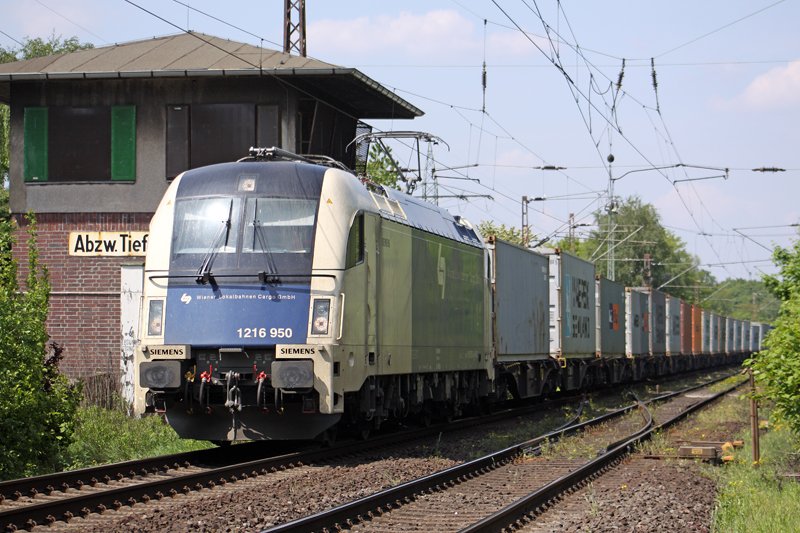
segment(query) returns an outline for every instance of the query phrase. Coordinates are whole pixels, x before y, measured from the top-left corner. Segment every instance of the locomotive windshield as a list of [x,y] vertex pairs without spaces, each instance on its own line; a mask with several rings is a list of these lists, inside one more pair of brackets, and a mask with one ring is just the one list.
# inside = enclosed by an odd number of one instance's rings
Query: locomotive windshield
[[317,205],[317,200],[278,198],[248,198],[246,202],[244,232],[242,247],[243,253],[257,253],[261,252],[299,254],[309,253],[312,247],[314,222]]
[[[176,198],[170,271],[178,276],[174,281],[180,283],[181,277],[196,273],[200,276],[229,276],[237,278],[237,282],[257,282],[266,276],[308,276],[311,272],[314,232],[324,169],[310,165],[246,163],[211,166],[187,172],[181,184]],[[188,278],[185,283],[195,283]]]
[[238,232],[233,231],[231,220],[235,220],[234,214],[239,211],[240,200],[236,198],[200,198],[179,201],[176,206],[176,221],[173,246],[173,255],[206,253],[213,249],[217,253],[236,253]]

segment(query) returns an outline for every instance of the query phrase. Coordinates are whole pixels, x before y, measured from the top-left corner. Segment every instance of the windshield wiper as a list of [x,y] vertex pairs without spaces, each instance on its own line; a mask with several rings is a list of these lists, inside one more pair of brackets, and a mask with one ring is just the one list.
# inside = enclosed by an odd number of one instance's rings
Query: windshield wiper
[[228,216],[223,223],[213,241],[210,248],[206,253],[200,267],[197,272],[196,282],[200,284],[206,284],[210,282],[214,285],[216,284],[211,269],[214,261],[218,253],[220,246],[227,245],[231,227],[232,210],[233,204],[233,199],[230,200]]
[[258,273],[259,282],[273,285],[280,283],[280,279],[277,275],[277,269],[274,258],[268,244],[266,235],[262,232],[263,228],[259,223],[257,218],[258,212],[258,197],[254,201],[254,208],[253,227],[254,237],[258,240],[259,244],[265,255],[266,265],[266,270],[262,271]]

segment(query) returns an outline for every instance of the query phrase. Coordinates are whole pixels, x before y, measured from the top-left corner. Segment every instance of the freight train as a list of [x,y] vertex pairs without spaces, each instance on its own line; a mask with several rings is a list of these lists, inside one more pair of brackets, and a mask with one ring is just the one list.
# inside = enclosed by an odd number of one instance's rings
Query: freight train
[[469,222],[429,203],[360,178],[345,169],[274,149],[255,149],[243,160],[188,170],[173,180],[152,219],[146,263],[140,339],[136,352],[135,411],[160,411],[181,437],[217,441],[322,438],[345,426],[364,436],[388,420],[444,418],[482,409],[493,402],[635,380],[740,360],[759,347],[765,326],[720,317],[653,289],[635,289],[595,276],[595,265],[558,250],[536,252],[490,237],[485,240]]

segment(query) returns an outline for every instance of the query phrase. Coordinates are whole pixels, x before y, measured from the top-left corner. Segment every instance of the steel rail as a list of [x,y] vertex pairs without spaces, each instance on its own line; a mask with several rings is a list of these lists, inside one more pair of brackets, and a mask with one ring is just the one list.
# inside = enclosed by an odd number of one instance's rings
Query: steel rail
[[635,445],[648,439],[657,431],[668,427],[682,420],[690,414],[745,384],[743,382],[727,388],[706,398],[699,400],[668,420],[628,439],[572,472],[552,482],[505,507],[494,514],[466,528],[461,529],[459,533],[479,533],[498,532],[518,523],[522,518],[544,507],[570,489],[598,475],[623,459]]
[[69,489],[133,477],[208,462],[226,462],[229,464],[199,472],[181,473],[168,479],[144,480],[121,487],[108,486],[101,491],[67,494],[62,499],[28,503],[10,508],[0,500],[0,528],[10,529],[31,527],[94,512],[175,494],[214,486],[254,475],[262,475],[275,470],[328,461],[347,455],[352,455],[475,426],[509,418],[534,414],[545,408],[552,408],[574,402],[576,397],[568,397],[519,408],[503,410],[493,414],[453,421],[428,427],[375,437],[366,441],[344,442],[327,448],[306,450],[230,464],[232,458],[241,457],[237,449],[244,448],[253,456],[260,443],[250,443],[227,448],[217,448],[95,467],[0,483],[0,494],[8,494],[8,499],[17,499],[42,493],[65,492]]
[[[328,530],[333,531],[351,526],[367,518],[412,500],[418,495],[431,490],[439,490],[450,484],[477,476],[503,465],[524,454],[536,453],[538,446],[546,440],[556,440],[568,434],[576,433],[586,428],[623,415],[638,407],[640,403],[636,403],[593,419],[557,429],[551,432],[476,459],[390,488],[328,510],[282,524],[266,530],[271,533],[303,532]],[[726,376],[704,383],[652,398],[645,403],[661,401],[705,387],[730,377]]]
[[[493,414],[454,421],[450,423],[376,437],[364,442],[346,442],[324,449],[303,451],[257,458],[246,462],[230,464],[231,458],[242,457],[233,451],[246,450],[254,455],[259,443],[250,443],[229,448],[219,448],[101,466],[0,483],[0,524],[0,528],[26,528],[110,508],[115,508],[172,494],[205,488],[255,474],[259,475],[304,464],[329,461],[337,458],[427,437],[444,432],[456,431],[499,420],[532,414],[575,401],[575,396],[549,400],[521,408],[504,410]],[[170,469],[205,462],[228,462],[224,466],[199,472],[182,473],[168,479],[154,480],[138,480],[123,487],[108,486],[102,490],[84,494],[66,494],[60,499],[27,503],[6,509],[2,502],[6,493],[11,500],[43,493],[49,494],[89,485],[105,484],[114,479],[124,479]]]

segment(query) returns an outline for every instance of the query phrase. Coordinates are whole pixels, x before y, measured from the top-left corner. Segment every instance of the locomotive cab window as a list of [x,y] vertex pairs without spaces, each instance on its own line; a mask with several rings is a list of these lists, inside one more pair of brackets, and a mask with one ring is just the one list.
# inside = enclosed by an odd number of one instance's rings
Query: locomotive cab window
[[312,247],[315,216],[317,205],[317,200],[280,198],[248,198],[246,202],[244,233],[242,252],[247,253],[257,253],[310,254]]
[[346,253],[346,260],[345,269],[350,268],[364,261],[364,216],[361,212],[355,218],[351,226],[348,237]]
[[202,198],[182,200],[177,203],[175,223],[177,229],[175,233],[175,241],[173,245],[173,255],[214,253],[219,254],[228,254],[236,252],[238,232],[236,226],[237,214],[240,202],[238,198]]

